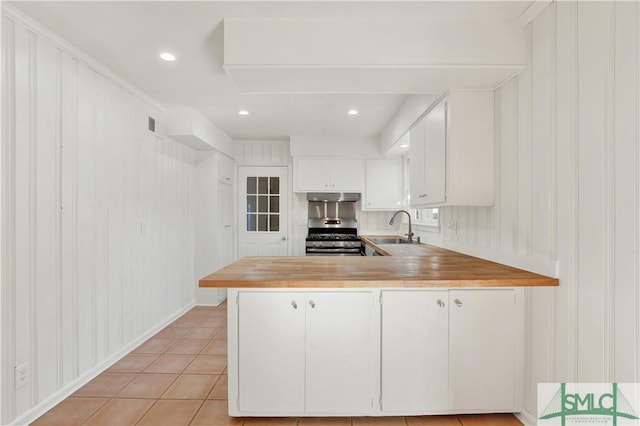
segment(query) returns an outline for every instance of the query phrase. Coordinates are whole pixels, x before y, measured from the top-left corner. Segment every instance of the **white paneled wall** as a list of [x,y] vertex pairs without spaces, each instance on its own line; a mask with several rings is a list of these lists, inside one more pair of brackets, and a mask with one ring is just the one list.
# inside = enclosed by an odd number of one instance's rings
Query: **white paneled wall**
[[527,379],[526,410],[536,414],[536,383],[545,381],[620,382],[638,382],[640,369],[640,260],[638,248],[640,236],[640,2],[554,2],[529,25],[531,37],[529,66],[526,71],[496,90],[497,180],[495,206],[488,208],[446,208],[441,211],[445,246],[499,261],[549,274],[559,268],[560,286],[556,289],[532,289],[528,291],[526,367]]
[[[194,227],[193,193],[195,170],[191,149],[146,131],[148,114],[162,122],[162,111],[131,88],[81,54],[10,11],[3,11],[2,26],[2,257],[1,424],[28,421],[128,351],[150,333],[189,307],[194,300]],[[14,385],[14,367],[25,364],[30,375],[29,383],[16,389]]]
[[287,166],[291,164],[292,160],[290,154],[290,147],[288,141],[240,141],[234,141],[234,159],[237,166]]

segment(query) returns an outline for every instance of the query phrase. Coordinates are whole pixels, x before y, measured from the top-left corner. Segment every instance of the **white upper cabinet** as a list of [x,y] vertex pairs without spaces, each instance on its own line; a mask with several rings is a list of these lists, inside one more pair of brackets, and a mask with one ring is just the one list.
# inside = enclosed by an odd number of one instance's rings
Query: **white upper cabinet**
[[234,160],[231,158],[221,153],[218,156],[219,167],[218,168],[218,180],[223,183],[230,185],[234,184],[233,183],[234,167]]
[[362,192],[364,189],[364,160],[360,159],[334,158],[325,157],[321,158],[296,158],[294,163],[295,183],[295,191],[300,192]]
[[493,92],[489,91],[452,92],[431,108],[427,114],[410,130],[410,203],[412,207],[433,207],[449,205],[485,206],[492,205],[494,201],[494,105]]
[[366,160],[366,168],[365,189],[363,205],[363,210],[396,210],[401,208],[402,204],[403,182],[402,158],[395,159],[372,159]]

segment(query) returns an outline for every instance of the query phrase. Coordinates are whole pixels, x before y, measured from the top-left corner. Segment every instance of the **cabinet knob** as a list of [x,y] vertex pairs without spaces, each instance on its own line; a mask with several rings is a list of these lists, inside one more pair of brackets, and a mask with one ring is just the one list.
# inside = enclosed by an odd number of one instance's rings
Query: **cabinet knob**
[[455,299],[454,302],[457,305],[455,306],[461,307],[462,305],[462,303],[459,299]]
[[441,299],[438,299],[437,302],[438,306],[442,308],[446,305],[445,304]]
[[297,305],[296,301],[291,301],[291,305],[292,305],[294,309],[297,309]]
[[310,308],[315,308],[316,304],[312,299],[311,301],[310,299],[309,304],[312,307]]

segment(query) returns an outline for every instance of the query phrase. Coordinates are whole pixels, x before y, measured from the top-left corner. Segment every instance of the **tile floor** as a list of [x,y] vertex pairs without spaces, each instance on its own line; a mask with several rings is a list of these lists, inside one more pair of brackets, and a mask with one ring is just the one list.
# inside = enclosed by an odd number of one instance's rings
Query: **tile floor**
[[141,345],[90,382],[35,421],[32,425],[110,425],[114,426],[135,425],[236,425],[253,426],[264,425],[279,426],[289,425],[310,426],[314,425],[393,426],[503,426],[522,425],[513,415],[466,415],[454,416],[319,418],[229,418],[227,411],[226,303],[218,307],[195,307]]

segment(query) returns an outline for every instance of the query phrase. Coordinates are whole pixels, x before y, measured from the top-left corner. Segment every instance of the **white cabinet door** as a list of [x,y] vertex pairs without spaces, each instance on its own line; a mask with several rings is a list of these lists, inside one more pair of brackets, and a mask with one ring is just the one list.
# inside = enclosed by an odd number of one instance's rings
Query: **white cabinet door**
[[465,410],[486,409],[507,411],[514,408],[517,349],[516,323],[516,294],[514,290],[460,290],[450,291],[450,362],[449,366],[450,380],[450,398],[452,410]]
[[304,293],[292,292],[240,292],[238,304],[238,359],[240,367],[238,380],[239,410],[248,413],[253,412],[288,413],[304,411],[305,380],[305,302]]
[[359,192],[364,190],[364,164],[363,160],[357,159],[333,158],[297,158],[294,165],[294,171],[296,176],[295,191],[342,192]]
[[416,206],[424,203],[426,194],[424,166],[425,168],[425,121],[423,118],[411,129],[409,137],[410,142],[409,157],[409,180],[410,206]]
[[306,316],[307,330],[306,353],[306,411],[310,413],[362,413],[371,411],[375,376],[376,372],[373,365],[374,348],[373,331],[373,292],[318,292],[307,293]]
[[359,159],[329,159],[324,161],[326,166],[330,171],[330,191],[345,192],[360,192],[364,190],[364,161]]
[[330,191],[330,171],[326,162],[312,158],[298,158],[295,164],[296,181],[297,189],[301,191]]
[[425,195],[422,199],[426,204],[441,203],[445,202],[446,151],[446,101],[442,101],[425,117],[424,150],[425,161],[424,162]]
[[230,185],[234,184],[233,183],[234,167],[234,160],[226,155],[220,153],[218,156],[219,165],[218,172],[218,180],[223,183]]
[[382,291],[382,347],[381,356],[382,410],[386,412],[421,413],[444,411],[448,409],[448,354],[448,291],[422,291]]
[[219,202],[218,213],[220,219],[219,224],[220,238],[218,242],[219,266],[220,268],[232,263],[234,259],[233,229],[233,221],[235,213],[233,209],[233,187],[221,182],[218,185]]
[[493,204],[494,180],[494,116],[493,91],[455,91],[450,93],[436,104],[432,105],[424,117],[410,132],[410,206],[415,207],[434,207],[447,205],[458,206],[487,206]]
[[363,210],[396,210],[401,208],[403,195],[402,168],[402,159],[371,159],[366,161],[365,198]]

